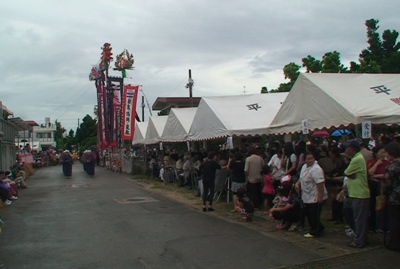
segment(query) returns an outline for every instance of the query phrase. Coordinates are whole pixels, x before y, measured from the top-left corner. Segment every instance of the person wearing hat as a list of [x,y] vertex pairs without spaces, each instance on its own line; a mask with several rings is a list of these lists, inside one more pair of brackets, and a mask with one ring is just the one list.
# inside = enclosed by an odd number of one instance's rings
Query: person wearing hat
[[358,140],[354,139],[349,141],[345,144],[346,154],[352,158],[348,166],[344,173],[348,178],[347,183],[348,196],[352,199],[352,205],[355,227],[355,235],[354,240],[347,245],[350,247],[363,248],[367,243],[368,225],[370,194],[370,192],[368,185],[367,170],[366,162],[360,151],[361,150],[361,146]]

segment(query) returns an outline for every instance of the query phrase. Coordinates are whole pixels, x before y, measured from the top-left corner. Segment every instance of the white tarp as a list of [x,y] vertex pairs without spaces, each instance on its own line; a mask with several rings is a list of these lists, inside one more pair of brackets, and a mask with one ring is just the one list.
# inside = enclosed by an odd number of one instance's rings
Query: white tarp
[[272,120],[280,108],[288,93],[268,93],[266,94],[256,94],[246,95],[226,96],[204,97],[201,100],[189,132],[189,140],[203,140],[236,135],[237,136],[251,136],[269,134],[269,126]]
[[197,110],[196,106],[195,108],[171,108],[161,139],[162,141],[173,142],[186,141],[188,137],[188,134]]
[[308,120],[308,126],[309,130],[343,126],[360,123],[364,120],[369,120],[373,124],[400,124],[400,74],[334,74],[322,73],[318,74],[306,73],[299,76],[292,89],[272,123],[271,126],[271,133],[279,134],[301,132],[301,124],[303,120]]
[[19,148],[24,148],[26,144],[30,144],[31,148],[31,150],[34,150],[38,152],[42,151],[42,147],[40,141],[33,141],[35,142],[30,141],[28,142],[23,142],[15,143],[15,145]]
[[132,143],[133,145],[138,144],[144,144],[147,130],[148,124],[148,122],[136,122],[135,125],[135,130],[134,137]]
[[161,136],[165,127],[168,117],[166,116],[154,116],[150,117],[147,129],[144,143],[147,144],[153,144],[157,143],[161,141]]

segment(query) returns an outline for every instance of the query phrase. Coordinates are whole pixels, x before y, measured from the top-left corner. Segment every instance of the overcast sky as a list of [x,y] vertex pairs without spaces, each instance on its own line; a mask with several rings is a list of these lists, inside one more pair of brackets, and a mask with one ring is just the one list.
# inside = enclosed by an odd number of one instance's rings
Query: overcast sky
[[[265,0],[117,0],[113,1],[95,0],[73,0],[65,1],[43,0],[1,0],[0,5],[0,100],[18,117],[43,123],[47,115],[53,121],[57,119],[68,129],[76,129],[79,120],[87,114],[93,115],[93,108],[96,103],[96,90],[93,82],[87,80],[91,67],[99,62],[102,45],[107,42],[112,44],[114,56],[127,48],[135,57],[135,70],[128,71],[127,83],[142,85],[151,107],[157,97],[188,96],[188,90],[184,87],[188,78],[188,69],[192,70],[194,96],[233,95],[242,95],[245,87],[246,94],[259,93],[262,86],[272,89],[284,81],[282,67],[290,62],[301,64],[301,59],[309,54],[319,58],[326,52],[336,50],[340,52],[344,64],[357,59],[361,50],[367,47],[365,20],[375,18],[380,20],[380,30],[393,29],[400,31],[400,0],[375,1],[369,0],[295,0],[277,1]],[[150,115],[146,107],[146,118]],[[120,75],[113,71],[112,75]]]

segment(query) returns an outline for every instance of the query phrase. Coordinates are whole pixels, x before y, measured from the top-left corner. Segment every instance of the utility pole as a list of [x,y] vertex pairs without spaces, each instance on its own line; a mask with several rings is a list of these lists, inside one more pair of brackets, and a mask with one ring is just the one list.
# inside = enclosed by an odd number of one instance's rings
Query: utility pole
[[142,111],[142,122],[144,122],[144,111],[145,109],[144,96],[142,96],[142,105],[141,103]]
[[191,103],[191,107],[193,107],[193,99],[192,90],[194,82],[191,75],[191,69],[188,70],[189,76],[188,82],[185,87],[189,89],[189,95]]
[[80,119],[78,117],[78,129],[80,125]]
[[243,93],[245,96],[246,92],[246,86],[243,86]]

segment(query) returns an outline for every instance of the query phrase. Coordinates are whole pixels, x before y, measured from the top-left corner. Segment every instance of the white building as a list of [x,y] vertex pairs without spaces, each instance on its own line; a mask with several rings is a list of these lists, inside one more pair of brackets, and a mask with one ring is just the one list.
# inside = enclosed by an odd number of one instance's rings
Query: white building
[[56,145],[55,137],[56,125],[51,122],[49,117],[46,117],[44,124],[38,124],[34,121],[26,121],[26,123],[32,126],[32,131],[20,131],[17,136],[15,140],[16,145],[23,148],[28,142],[32,150],[38,150],[36,151],[46,150],[50,147],[55,147]]

